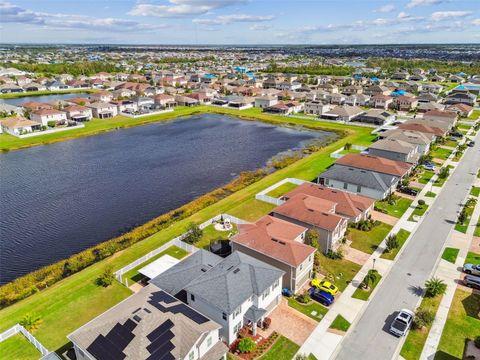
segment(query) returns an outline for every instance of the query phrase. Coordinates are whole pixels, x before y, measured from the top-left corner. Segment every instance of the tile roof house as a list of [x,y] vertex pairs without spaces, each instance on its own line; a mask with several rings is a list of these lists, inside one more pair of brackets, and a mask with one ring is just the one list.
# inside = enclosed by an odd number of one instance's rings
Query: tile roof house
[[352,166],[346,166],[335,164],[319,175],[318,182],[323,185],[333,188],[355,193],[375,199],[383,199],[388,195],[393,192],[402,177],[389,174],[366,170]]
[[57,123],[60,123],[67,120],[67,116],[66,112],[61,111],[54,109],[41,109],[39,110],[33,111],[30,115],[31,120],[35,121],[42,124],[42,125],[47,126],[49,122],[53,121]]
[[337,190],[317,184],[306,182],[286,194],[282,198],[282,200],[286,200],[300,193],[326,200],[336,203],[335,212],[338,215],[346,218],[350,221],[355,222],[368,218],[374,206],[375,201],[371,198],[348,192]]
[[0,133],[4,132],[16,136],[31,132],[36,129],[39,129],[41,125],[39,122],[34,121],[21,117],[16,116],[14,117],[8,117],[0,120]]
[[353,118],[352,121],[359,122],[368,123],[378,125],[382,125],[395,119],[395,115],[394,115],[383,109],[369,109],[368,111]]
[[102,119],[109,118],[116,116],[118,114],[118,110],[116,105],[110,103],[104,102],[95,102],[85,105],[89,108],[93,110],[92,111],[93,117]]
[[450,123],[450,127],[453,127],[458,118],[458,115],[454,112],[436,110],[432,110],[424,113],[422,119],[425,120],[436,120],[446,122]]
[[92,110],[89,108],[85,106],[77,105],[71,105],[66,107],[62,110],[67,113],[67,117],[72,120],[81,122],[88,121],[92,119]]
[[460,116],[462,117],[466,117],[470,116],[473,112],[474,108],[473,107],[466,104],[461,103],[457,103],[457,104],[448,105],[446,109],[448,110],[446,111],[452,111],[456,113]]
[[332,201],[307,195],[302,193],[298,193],[290,198],[283,204],[273,209],[271,215],[276,217],[310,229],[316,229],[320,235],[319,244],[321,251],[325,252],[337,249],[341,242],[347,228],[347,219],[336,214],[335,210],[337,203]]
[[257,325],[281,302],[281,281],[285,272],[241,252],[236,251],[224,259],[204,250],[199,250],[153,279],[150,282],[187,303],[188,305],[221,325],[220,336],[228,344],[232,344],[235,340],[239,331],[244,325],[251,323],[253,332],[255,335]]
[[118,304],[68,335],[68,339],[73,343],[77,360],[95,359],[100,360],[123,359],[141,360],[154,359],[173,360],[177,359],[198,360],[212,360],[225,359],[228,348],[220,339],[219,334],[220,325],[206,317],[154,285],[150,284]]
[[369,154],[397,161],[401,161],[411,163],[415,163],[419,160],[420,155],[418,151],[418,145],[408,142],[394,138],[386,138],[378,141],[369,146]]
[[316,250],[315,248],[303,243],[307,228],[267,215],[263,217],[254,224],[243,224],[238,226],[239,233],[231,238],[232,251],[239,251],[284,271],[282,287],[289,289],[296,294],[302,287],[311,278],[313,266],[313,255]]
[[418,146],[418,152],[423,155],[429,151],[430,145],[436,138],[435,134],[421,132],[413,130],[399,129],[393,129],[380,133],[379,134],[379,139],[392,139],[401,140]]
[[406,122],[399,125],[398,128],[404,130],[410,130],[425,133],[432,134],[438,137],[443,137],[449,131],[436,126],[433,126],[429,123],[424,122],[421,120],[410,120]]
[[347,154],[336,160],[335,165],[339,165],[353,167],[360,169],[377,172],[377,173],[391,175],[399,177],[405,177],[413,169],[413,165],[411,163],[396,161],[386,158],[371,155],[361,154]]

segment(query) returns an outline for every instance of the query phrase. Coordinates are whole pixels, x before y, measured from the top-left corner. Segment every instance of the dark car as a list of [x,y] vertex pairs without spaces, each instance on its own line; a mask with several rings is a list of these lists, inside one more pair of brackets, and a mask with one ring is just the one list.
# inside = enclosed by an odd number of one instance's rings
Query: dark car
[[473,141],[469,141],[467,144],[468,147],[474,147],[475,146],[475,142]]
[[320,303],[326,306],[330,306],[334,301],[334,296],[324,291],[317,289],[313,287],[309,289],[309,294],[311,298]]
[[468,287],[480,289],[480,277],[478,276],[470,275],[466,275],[463,280],[463,283]]
[[453,132],[451,132],[450,135],[455,137],[462,138],[464,136],[461,132],[455,131]]
[[419,192],[415,189],[405,186],[398,188],[399,193],[400,192],[409,195],[416,196],[418,193]]

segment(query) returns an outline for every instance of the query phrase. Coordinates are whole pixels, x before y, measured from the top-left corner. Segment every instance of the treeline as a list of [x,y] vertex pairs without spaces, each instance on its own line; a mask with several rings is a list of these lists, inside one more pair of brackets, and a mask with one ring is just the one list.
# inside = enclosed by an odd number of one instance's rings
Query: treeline
[[84,75],[89,76],[93,75],[99,72],[103,72],[114,73],[120,70],[110,62],[96,61],[89,62],[84,60],[83,62],[67,63],[44,64],[26,63],[4,63],[0,65],[3,67],[13,67],[23,71],[46,74],[70,74],[74,76]]
[[197,58],[193,58],[173,57],[165,57],[157,61],[157,63],[161,64],[178,63],[194,63],[204,61],[214,61],[216,57],[210,56],[209,57]]
[[323,65],[319,64],[315,64],[296,66],[279,66],[275,63],[272,63],[265,72],[270,73],[291,73],[296,74],[319,75],[349,76],[353,73],[353,68],[345,66]]
[[422,68],[423,70],[436,69],[438,73],[453,73],[453,74],[461,72],[472,75],[476,74],[480,74],[480,62],[467,63],[448,61],[425,60],[395,59],[371,59],[367,61],[367,67],[379,67],[384,71],[391,73],[396,72],[399,68],[403,68],[409,70],[416,68]]
[[39,269],[0,287],[0,308],[4,308],[41,290],[52,285],[61,280],[95,263],[148,237],[169,226],[174,222],[186,218],[203,209],[265,177],[268,173],[262,169],[254,171],[241,172],[238,178],[222,187],[204,195],[181,207],[164,214],[129,232],[85,250],[66,259]]

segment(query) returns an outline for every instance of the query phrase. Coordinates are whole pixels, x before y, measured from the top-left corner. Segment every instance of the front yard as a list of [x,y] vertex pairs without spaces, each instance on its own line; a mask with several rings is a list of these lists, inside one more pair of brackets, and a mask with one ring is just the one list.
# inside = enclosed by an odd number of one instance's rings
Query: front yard
[[423,170],[423,172],[419,175],[418,182],[422,184],[427,184],[433,176],[435,173],[432,171],[427,170]]
[[417,222],[418,221],[414,219],[417,217],[420,217],[424,215],[428,208],[428,205],[426,204],[420,205],[418,204],[410,216],[408,220],[409,221]]
[[352,228],[349,228],[349,232],[347,236],[347,239],[352,242],[351,247],[369,254],[371,254],[375,251],[378,246],[385,238],[392,228],[392,226],[388,224],[382,222],[376,221],[377,225],[373,226],[371,230],[367,231],[363,231]]
[[375,203],[375,208],[380,211],[391,216],[398,218],[402,216],[409,207],[413,201],[413,200],[404,197],[400,197],[392,204],[385,200],[382,201],[380,200]]
[[289,297],[288,300],[288,305],[293,308],[318,322],[322,319],[324,315],[328,312],[328,308],[327,308],[316,301],[312,300],[307,304],[303,304],[298,301],[293,297]]
[[361,265],[357,264],[345,259],[331,259],[320,253],[320,273],[324,275],[328,280],[332,282],[338,287],[340,291],[344,291],[345,289],[361,268]]
[[437,147],[437,148],[429,152],[433,159],[434,158],[445,160],[451,155],[452,151],[451,149],[441,148],[442,147]]
[[289,339],[281,335],[276,342],[272,346],[268,351],[268,352],[259,358],[261,360],[292,360],[300,347],[295,343]]

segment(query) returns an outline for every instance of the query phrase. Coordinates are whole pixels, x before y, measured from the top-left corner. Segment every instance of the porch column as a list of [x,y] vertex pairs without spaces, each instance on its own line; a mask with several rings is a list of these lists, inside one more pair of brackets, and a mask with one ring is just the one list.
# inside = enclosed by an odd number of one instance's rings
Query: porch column
[[256,336],[257,328],[257,322],[253,322],[252,325],[252,335],[255,336]]

